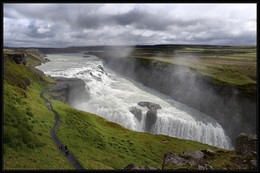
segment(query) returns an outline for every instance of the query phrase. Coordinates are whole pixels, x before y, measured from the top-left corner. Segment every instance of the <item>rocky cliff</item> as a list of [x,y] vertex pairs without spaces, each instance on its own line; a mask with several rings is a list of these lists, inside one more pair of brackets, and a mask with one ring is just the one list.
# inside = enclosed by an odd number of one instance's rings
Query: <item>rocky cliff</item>
[[53,78],[57,83],[51,88],[49,90],[50,93],[52,98],[62,101],[62,102],[72,104],[76,102],[81,102],[85,100],[85,101],[89,99],[89,96],[85,86],[85,84],[83,80],[75,78],[67,78],[55,77]]
[[42,53],[42,52],[37,49],[26,49],[18,48],[15,48],[11,49],[4,49],[4,52],[7,57],[11,60],[18,64],[21,64],[31,66],[36,66],[40,65],[49,61],[46,57],[46,55]]

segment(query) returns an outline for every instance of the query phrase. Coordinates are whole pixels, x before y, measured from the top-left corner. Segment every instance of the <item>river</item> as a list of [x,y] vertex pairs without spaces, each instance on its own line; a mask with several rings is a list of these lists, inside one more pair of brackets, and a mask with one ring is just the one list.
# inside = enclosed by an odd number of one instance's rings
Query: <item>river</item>
[[[90,55],[87,57],[82,57],[86,55],[79,53],[68,53],[64,54],[47,54],[47,58],[51,61],[36,67],[46,74],[54,77],[77,78],[81,79],[85,82],[87,93],[88,91],[91,97],[83,101],[70,103],[74,108],[96,114],[110,121],[114,122],[132,130],[143,132],[145,131],[146,115],[148,108],[139,106],[137,103],[142,101],[146,101],[158,104],[163,108],[157,110],[157,117],[156,121],[152,126],[149,133],[156,134],[162,134],[182,139],[187,139],[201,142],[221,148],[229,149],[233,148],[229,138],[220,124],[215,120],[209,116],[183,104],[179,103],[165,95],[164,95],[144,86],[140,83],[124,77],[103,66],[102,60],[95,56]],[[142,117],[140,121],[134,114],[129,111],[133,106],[142,111]]]

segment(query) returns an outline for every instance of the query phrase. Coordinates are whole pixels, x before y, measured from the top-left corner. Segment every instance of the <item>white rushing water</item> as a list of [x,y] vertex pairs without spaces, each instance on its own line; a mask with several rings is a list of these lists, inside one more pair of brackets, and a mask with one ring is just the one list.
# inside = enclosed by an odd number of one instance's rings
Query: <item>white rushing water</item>
[[[129,129],[137,131],[145,131],[145,118],[148,108],[139,106],[137,103],[142,101],[146,101],[158,104],[163,108],[157,110],[157,117],[156,121],[151,128],[151,133],[158,134],[164,134],[169,136],[197,141],[222,148],[230,149],[232,148],[229,137],[225,133],[220,124],[210,117],[196,110],[175,101],[166,96],[146,87],[141,84],[131,80],[127,79],[104,67],[102,61],[98,58],[94,56],[90,56],[87,58],[83,57],[83,54],[77,53],[71,54],[49,54],[47,58],[51,61],[37,67],[46,74],[55,77],[78,78],[84,80],[87,89],[90,95],[90,99],[83,102],[75,102],[70,104],[75,108],[96,114],[121,125]],[[142,119],[139,121],[129,110],[132,106],[142,110]]]

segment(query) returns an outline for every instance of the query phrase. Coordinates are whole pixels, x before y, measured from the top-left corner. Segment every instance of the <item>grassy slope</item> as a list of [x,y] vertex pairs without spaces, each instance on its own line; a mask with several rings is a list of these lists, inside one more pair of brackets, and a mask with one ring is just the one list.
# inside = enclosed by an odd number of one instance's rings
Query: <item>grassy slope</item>
[[[95,115],[74,109],[67,105],[58,101],[52,100],[53,106],[60,114],[62,123],[58,131],[58,135],[63,142],[67,145],[70,151],[74,153],[82,165],[87,169],[121,169],[132,162],[137,165],[150,166],[160,168],[163,161],[164,153],[171,152],[181,153],[187,150],[209,149],[217,150],[217,148],[197,142],[188,140],[183,140],[162,135],[153,135],[145,133],[130,131],[119,125],[115,124]],[[222,150],[227,152],[208,160],[216,169],[220,169],[223,165],[228,164],[231,157],[235,156],[234,151],[230,151]],[[174,169],[178,167],[173,166],[168,168]]]
[[[54,123],[54,115],[46,107],[43,101],[39,96],[41,89],[46,86],[46,82],[42,81],[40,77],[34,74],[25,66],[16,64],[8,60],[4,63],[4,142],[3,140],[4,148],[4,169],[72,169],[72,167],[57,149],[49,134],[50,130]],[[25,88],[24,82],[25,78],[29,79],[30,85]]]
[[[86,169],[121,169],[130,163],[153,166],[161,168],[163,157],[166,152],[175,152],[180,153],[186,150],[207,149],[205,148],[217,149],[217,148],[197,142],[168,137],[163,135],[154,135],[131,131],[95,115],[74,109],[67,105],[58,101],[52,100],[54,109],[59,112],[62,122],[57,133],[62,142],[68,146],[69,151],[73,153]],[[54,123],[54,115],[48,110],[43,101],[39,96],[41,89],[48,86],[46,79],[50,82],[54,82],[46,77],[43,78],[33,73],[25,66],[6,61],[4,75],[4,169],[72,169],[72,167],[64,157],[59,152],[49,134],[50,130]],[[221,168],[222,165],[229,163],[229,159],[234,153],[232,150],[217,157],[210,161],[215,168]],[[23,88],[25,78],[30,79],[30,85]]]

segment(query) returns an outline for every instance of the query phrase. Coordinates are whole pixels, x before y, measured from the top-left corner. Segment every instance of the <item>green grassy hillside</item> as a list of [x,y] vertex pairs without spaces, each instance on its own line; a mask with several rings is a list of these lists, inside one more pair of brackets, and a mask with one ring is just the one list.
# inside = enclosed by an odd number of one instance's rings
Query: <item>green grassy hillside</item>
[[47,81],[44,81],[40,76],[33,73],[29,70],[27,66],[16,64],[5,57],[4,72],[4,125],[3,144],[4,146],[3,151],[4,169],[70,169],[74,168],[70,164],[57,149],[49,134],[50,130],[54,123],[54,116],[47,108],[44,102],[39,96],[41,89],[47,86]]
[[215,149],[217,148],[208,145],[202,144],[198,142],[186,140],[182,140],[162,135],[153,135],[146,133],[134,132],[114,123],[108,121],[95,115],[74,109],[69,106],[57,101],[52,100],[54,109],[58,110],[61,116],[62,123],[58,131],[58,135],[61,139],[72,151],[85,168],[92,169],[120,169],[131,163],[142,165],[152,166],[160,168],[163,160],[164,154],[167,152],[174,152],[181,153],[186,150],[193,150],[210,148]]
[[[187,150],[207,149],[220,150],[211,146],[188,140],[183,140],[162,135],[153,135],[146,133],[134,132],[114,123],[108,121],[96,115],[77,110],[61,102],[52,99],[53,108],[59,113],[61,119],[61,123],[58,129],[57,134],[63,143],[68,146],[69,152],[73,153],[85,169],[121,169],[132,162],[137,165],[150,166],[161,168],[163,157],[166,152],[172,152],[181,153]],[[49,134],[50,130],[54,123],[54,116],[52,112],[48,110],[44,102],[40,97],[41,90],[54,83],[52,79],[41,75],[35,70],[31,71],[32,67],[16,64],[5,57],[4,72],[4,138],[3,142],[4,148],[3,153],[4,165],[4,169],[74,169],[71,165],[59,151],[52,140]],[[235,156],[233,151],[228,151],[220,155],[213,158],[210,162],[215,168],[220,168],[230,162],[230,158]],[[170,168],[175,170],[175,167]]]

